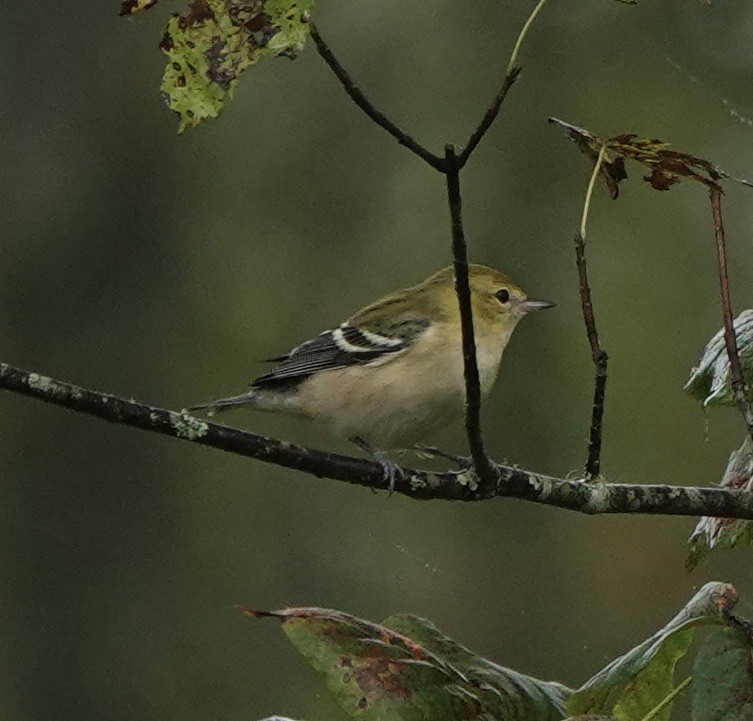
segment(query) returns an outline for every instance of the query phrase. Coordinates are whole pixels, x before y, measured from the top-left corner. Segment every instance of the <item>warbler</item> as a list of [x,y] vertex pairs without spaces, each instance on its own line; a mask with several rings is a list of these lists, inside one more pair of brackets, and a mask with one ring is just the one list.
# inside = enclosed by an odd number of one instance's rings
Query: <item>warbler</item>
[[[246,393],[191,407],[190,411],[206,409],[213,415],[216,411],[241,406],[290,414],[320,422],[381,460],[392,485],[394,466],[381,455],[381,451],[412,448],[465,413],[465,386],[459,306],[454,283],[454,270],[451,265],[412,287],[387,296],[359,310],[346,321],[293,348],[290,352],[266,360],[277,365],[254,380]],[[469,277],[481,394],[487,396],[494,382],[504,350],[517,323],[530,311],[552,307],[552,302],[529,300],[520,287],[498,270],[471,263]]]

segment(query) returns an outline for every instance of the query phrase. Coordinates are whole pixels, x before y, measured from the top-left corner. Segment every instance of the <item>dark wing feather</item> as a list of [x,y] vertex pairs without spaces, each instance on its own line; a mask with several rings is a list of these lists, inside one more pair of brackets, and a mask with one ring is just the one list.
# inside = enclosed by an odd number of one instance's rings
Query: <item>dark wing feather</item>
[[330,370],[388,360],[405,350],[428,325],[427,321],[415,327],[416,332],[411,334],[402,332],[395,335],[379,334],[344,323],[337,328],[323,332],[318,336],[297,346],[287,356],[279,357],[279,365],[252,381],[252,387],[256,388],[264,386],[294,383],[303,379],[318,371]]

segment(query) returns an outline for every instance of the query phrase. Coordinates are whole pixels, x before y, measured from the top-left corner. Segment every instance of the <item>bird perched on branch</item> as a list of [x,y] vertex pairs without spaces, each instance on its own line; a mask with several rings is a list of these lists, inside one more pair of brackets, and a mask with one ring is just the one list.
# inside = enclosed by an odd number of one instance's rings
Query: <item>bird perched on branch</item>
[[[278,357],[267,359],[277,365],[254,380],[246,393],[191,407],[190,411],[205,409],[211,414],[230,407],[249,406],[260,410],[280,412],[316,420],[375,456],[385,467],[385,479],[393,483],[395,466],[384,458],[379,451],[411,448],[465,413],[465,384],[459,306],[454,285],[454,271],[451,265],[416,286],[389,295],[363,308],[334,329],[327,330]],[[469,281],[482,397],[489,392],[496,377],[502,354],[517,323],[530,311],[552,307],[552,302],[529,300],[525,293],[512,281],[496,269],[474,264],[469,266]]]

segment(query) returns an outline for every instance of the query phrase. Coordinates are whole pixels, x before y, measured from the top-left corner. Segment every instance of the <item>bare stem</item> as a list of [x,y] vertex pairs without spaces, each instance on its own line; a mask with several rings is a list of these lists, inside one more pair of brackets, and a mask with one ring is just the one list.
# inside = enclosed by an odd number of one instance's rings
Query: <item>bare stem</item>
[[747,387],[744,378],[739,354],[730,294],[725,236],[721,206],[721,191],[712,187],[710,191],[710,198],[714,222],[718,263],[718,267],[724,326],[724,336],[727,353],[730,365],[732,393],[741,415],[745,422],[749,436],[753,437],[753,411],[746,395]]
[[507,71],[508,76],[516,67],[518,54],[519,54],[523,42],[531,26],[547,1],[548,0],[539,0],[523,27],[518,37],[516,42],[508,64]]
[[585,198],[580,228],[580,234],[585,242],[586,234],[586,229],[588,217],[590,210],[591,201],[596,180],[599,174],[606,152],[606,146],[602,145],[597,156],[593,172],[589,181]]
[[493,492],[496,485],[497,475],[494,471],[485,453],[480,422],[481,398],[480,382],[477,360],[473,320],[467,251],[462,220],[462,203],[459,178],[460,162],[453,146],[448,144],[445,149],[445,159],[448,200],[451,219],[452,242],[455,276],[455,285],[460,312],[466,395],[466,430],[471,454],[476,471],[486,491]]
[[608,354],[600,347],[589,283],[585,250],[586,228],[595,182],[600,170],[605,154],[605,149],[603,145],[598,155],[595,166],[588,185],[580,229],[575,238],[576,262],[579,278],[579,287],[583,317],[594,365],[594,388],[587,460],[585,470],[588,478],[595,479],[600,475],[600,460],[603,430],[603,420],[607,374]]

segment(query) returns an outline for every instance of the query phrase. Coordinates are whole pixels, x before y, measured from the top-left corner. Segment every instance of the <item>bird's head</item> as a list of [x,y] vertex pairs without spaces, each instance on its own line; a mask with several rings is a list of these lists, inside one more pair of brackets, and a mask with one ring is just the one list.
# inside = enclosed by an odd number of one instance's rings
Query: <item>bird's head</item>
[[507,324],[511,323],[515,324],[523,317],[532,311],[549,308],[555,305],[549,301],[533,300],[529,299],[524,291],[514,282],[500,271],[483,265],[471,264],[469,268],[469,279],[474,313],[487,322]]
[[[553,307],[554,304],[548,301],[530,300],[522,289],[508,277],[498,270],[480,264],[469,264],[469,279],[474,317],[477,321],[486,323],[503,330],[513,328],[522,317],[532,311]],[[426,283],[444,288],[447,304],[457,306],[457,300],[450,299],[454,292],[454,268],[450,265],[430,278]]]

